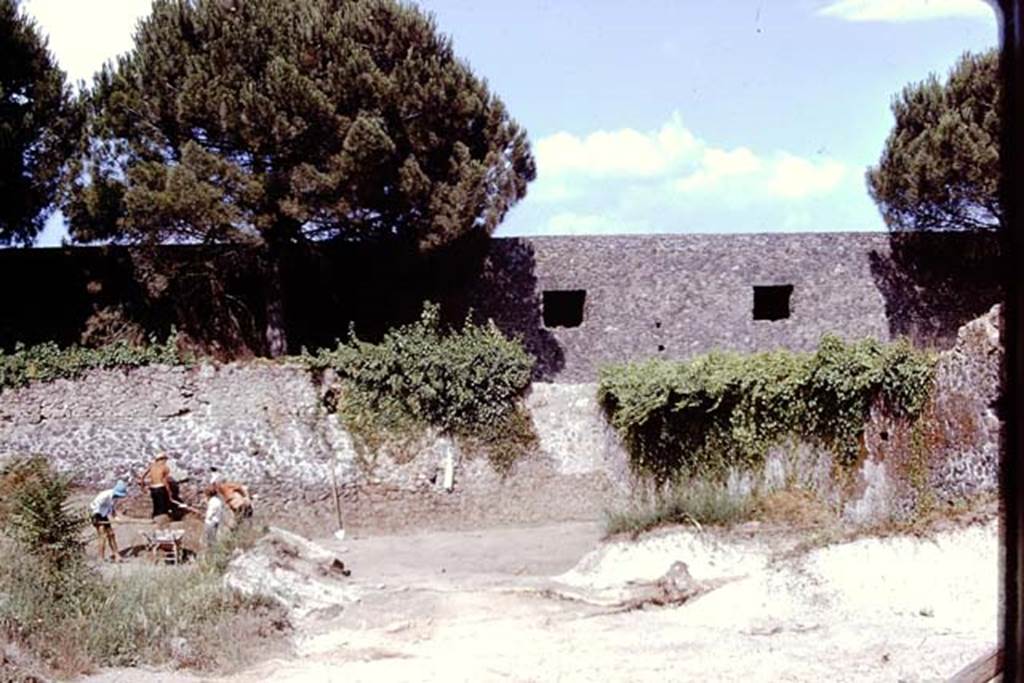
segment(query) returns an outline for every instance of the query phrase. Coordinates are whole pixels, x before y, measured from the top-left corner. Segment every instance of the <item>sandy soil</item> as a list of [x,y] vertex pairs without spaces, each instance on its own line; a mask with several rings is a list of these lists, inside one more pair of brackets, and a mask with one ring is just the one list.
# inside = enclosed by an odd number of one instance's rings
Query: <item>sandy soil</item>
[[[725,537],[689,529],[666,529],[637,539],[600,542],[601,526],[593,522],[527,528],[322,540],[351,567],[354,600],[334,615],[307,618],[298,630],[293,656],[266,661],[222,678],[208,679],[175,672],[107,671],[89,681],[159,681],[569,681],[614,680],[914,681],[944,679],[994,645],[998,635],[999,545],[996,521],[944,531],[929,539],[898,537],[860,540],[822,548],[794,557],[786,555],[799,539],[793,535],[731,534]],[[694,580],[714,588],[681,606],[624,608],[634,582],[656,580],[677,559],[686,562]]]

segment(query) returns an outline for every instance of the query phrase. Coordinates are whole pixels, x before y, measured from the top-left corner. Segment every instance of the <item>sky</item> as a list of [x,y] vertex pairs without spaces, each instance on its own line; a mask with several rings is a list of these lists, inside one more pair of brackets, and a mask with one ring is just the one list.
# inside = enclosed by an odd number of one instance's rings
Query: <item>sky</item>
[[[893,95],[932,72],[944,76],[963,51],[981,51],[998,45],[999,31],[994,9],[981,0],[631,0],[421,0],[415,4],[434,15],[439,29],[452,37],[456,53],[502,98],[512,116],[527,130],[537,160],[538,176],[498,229],[497,236],[580,234],[885,230],[884,224],[865,187],[864,172],[877,161],[893,122],[889,107]],[[50,48],[72,81],[89,80],[103,62],[131,49],[135,23],[148,12],[151,0],[24,0],[23,6],[49,37]],[[50,220],[38,244],[59,245],[67,233],[59,215]]]

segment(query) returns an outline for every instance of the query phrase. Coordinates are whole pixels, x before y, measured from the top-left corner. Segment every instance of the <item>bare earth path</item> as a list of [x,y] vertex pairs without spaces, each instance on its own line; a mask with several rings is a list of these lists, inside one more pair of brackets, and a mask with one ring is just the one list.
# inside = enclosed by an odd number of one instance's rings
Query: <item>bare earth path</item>
[[[996,643],[999,587],[999,548],[996,522],[942,532],[934,538],[865,539],[815,550],[794,559],[778,559],[794,539],[755,533],[723,536],[680,529],[660,531],[636,541],[601,543],[598,523],[576,523],[527,528],[324,540],[352,569],[351,585],[359,600],[303,624],[292,657],[263,662],[216,681],[635,681],[639,680],[908,681],[944,679]],[[618,606],[631,580],[655,580],[675,559],[686,562],[694,578],[718,586],[681,606],[624,609]],[[98,682],[208,680],[171,673],[128,671],[108,671],[91,679]]]

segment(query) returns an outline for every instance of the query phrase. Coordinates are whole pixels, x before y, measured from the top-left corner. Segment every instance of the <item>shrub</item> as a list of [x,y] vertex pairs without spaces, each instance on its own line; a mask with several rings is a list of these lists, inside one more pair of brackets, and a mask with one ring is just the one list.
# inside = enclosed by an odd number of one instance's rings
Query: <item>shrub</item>
[[60,379],[74,379],[91,369],[129,368],[157,364],[177,365],[189,363],[191,359],[178,352],[178,334],[173,332],[163,343],[152,340],[149,345],[140,346],[121,341],[97,348],[87,348],[75,346],[61,349],[56,343],[47,342],[29,347],[19,343],[10,354],[0,350],[0,389],[21,387],[33,382],[45,382]]
[[635,469],[664,483],[680,475],[721,477],[730,467],[759,465],[770,447],[790,436],[815,441],[835,451],[841,465],[854,462],[869,410],[876,401],[892,415],[911,418],[920,413],[929,393],[934,363],[933,355],[913,349],[906,341],[886,345],[870,339],[852,344],[827,335],[815,353],[774,352],[748,355],[715,352],[686,362],[653,361],[602,368],[598,397],[610,421],[623,438]]
[[74,564],[81,561],[83,545],[79,535],[88,523],[85,511],[72,508],[68,501],[70,490],[70,478],[58,475],[42,457],[19,458],[0,471],[0,493],[4,502],[0,505],[0,522],[4,531],[19,544],[21,550],[39,558],[48,573],[70,570]]
[[427,303],[419,321],[389,331],[378,345],[355,339],[334,349],[304,355],[305,362],[316,372],[332,367],[342,384],[341,394],[334,407],[363,450],[375,451],[386,443],[392,444],[413,439],[427,428],[472,441],[494,456],[491,460],[507,464],[520,450],[531,444],[532,427],[518,405],[530,382],[533,360],[519,341],[506,338],[494,324],[476,325],[467,320],[460,329],[445,329],[441,324],[438,306]]

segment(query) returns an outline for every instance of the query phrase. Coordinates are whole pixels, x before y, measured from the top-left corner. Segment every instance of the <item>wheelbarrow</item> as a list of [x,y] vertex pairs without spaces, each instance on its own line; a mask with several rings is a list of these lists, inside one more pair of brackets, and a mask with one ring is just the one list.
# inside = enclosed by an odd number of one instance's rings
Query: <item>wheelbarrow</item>
[[186,531],[182,529],[164,529],[166,530],[146,531],[140,532],[145,540],[147,551],[151,553],[154,563],[161,563],[175,565],[181,564],[184,558],[184,550],[182,542]]

